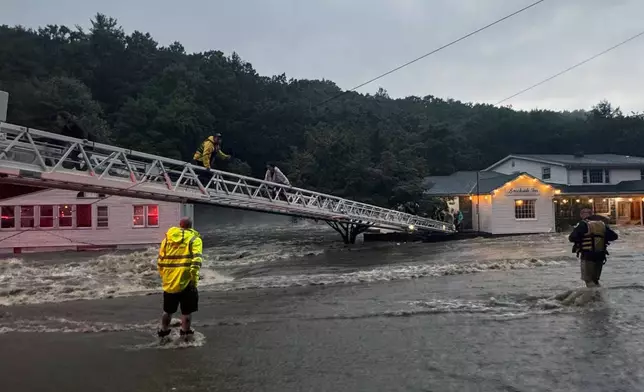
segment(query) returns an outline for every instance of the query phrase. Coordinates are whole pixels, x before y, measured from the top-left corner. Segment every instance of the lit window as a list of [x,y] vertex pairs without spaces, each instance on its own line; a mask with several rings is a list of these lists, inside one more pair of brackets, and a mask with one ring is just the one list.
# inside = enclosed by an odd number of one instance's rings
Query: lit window
[[145,206],[133,206],[133,226],[136,227],[145,227]]
[[50,205],[43,205],[39,207],[40,216],[39,225],[40,228],[52,228],[54,225],[54,206]]
[[542,167],[542,178],[543,180],[547,180],[551,179],[551,168],[549,167]]
[[133,227],[158,227],[159,223],[159,216],[158,205],[148,205],[142,206],[133,206]]
[[35,228],[34,206],[20,206],[20,228]]
[[0,228],[7,229],[11,228],[15,228],[15,206],[4,206],[0,208]]
[[147,226],[158,226],[159,224],[159,217],[158,206],[156,205],[148,205],[147,208]]
[[106,206],[98,206],[97,209],[97,227],[100,228],[107,228],[108,226],[108,207]]
[[62,228],[63,227],[73,227],[73,205],[59,205],[58,222],[58,226]]
[[76,205],[76,227],[81,228],[92,228],[92,204],[85,204],[83,205]]
[[594,204],[594,207],[595,213],[601,214],[605,214],[610,212],[610,209],[608,199],[595,199],[593,200]]
[[535,219],[536,217],[535,208],[536,200],[515,200],[515,219]]

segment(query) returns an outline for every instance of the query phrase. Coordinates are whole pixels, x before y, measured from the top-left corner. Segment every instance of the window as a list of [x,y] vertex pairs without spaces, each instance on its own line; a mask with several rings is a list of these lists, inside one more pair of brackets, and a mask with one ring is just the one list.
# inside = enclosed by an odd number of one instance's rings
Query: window
[[602,183],[604,182],[603,173],[604,175],[603,170],[599,169],[590,169],[589,172],[589,181],[591,184],[594,183]]
[[158,206],[156,205],[148,205],[147,208],[147,226],[158,226],[159,224],[159,217]]
[[582,173],[582,182],[585,183],[595,184],[610,183],[609,170],[605,169],[584,169]]
[[133,206],[133,226],[136,227],[145,227],[145,206]]
[[39,228],[52,228],[54,225],[54,206],[50,205],[43,205],[39,207],[40,216],[39,223]]
[[640,169],[640,176],[643,181],[644,179],[644,169]]
[[515,200],[515,219],[519,220],[524,219],[536,219],[535,206],[537,200]]
[[15,206],[4,206],[0,208],[0,228],[4,229],[15,228]]
[[543,180],[547,180],[551,179],[551,168],[549,167],[542,167],[542,178]]
[[69,205],[59,205],[58,222],[58,227],[73,227],[73,206]]
[[594,202],[594,209],[595,213],[600,214],[606,214],[610,212],[609,202],[608,199],[595,199]]
[[20,206],[20,228],[35,228],[35,214],[34,216],[35,206]]
[[142,206],[133,206],[133,227],[158,227],[159,223],[159,216],[158,205],[150,205]]
[[84,205],[76,205],[76,228],[92,228],[92,204],[86,204]]
[[108,226],[108,207],[106,206],[97,206],[97,228],[107,228]]

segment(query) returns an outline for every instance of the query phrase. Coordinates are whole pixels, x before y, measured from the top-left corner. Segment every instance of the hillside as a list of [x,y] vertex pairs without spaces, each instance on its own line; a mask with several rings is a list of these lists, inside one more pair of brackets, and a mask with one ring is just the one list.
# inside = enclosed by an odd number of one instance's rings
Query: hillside
[[148,34],[135,32],[127,36],[114,19],[97,14],[89,31],[61,26],[46,26],[35,31],[18,27],[0,26],[0,89],[10,92],[9,122],[56,131],[55,114],[62,110],[73,113],[85,127],[103,139],[125,147],[187,160],[204,137],[214,132],[223,133],[223,150],[236,158],[231,163],[219,163],[221,169],[262,177],[266,161],[275,161],[297,185],[386,206],[420,200],[420,179],[427,175],[447,174],[453,171],[482,168],[510,153],[572,153],[580,149],[588,153],[614,153],[644,156],[644,115],[638,114],[625,115],[604,101],[588,112],[516,111],[511,109],[442,99],[432,96],[390,99],[383,89],[374,95],[348,93],[320,105],[343,92],[331,81],[289,79],[284,75],[262,76],[236,54],[228,57],[221,52],[187,53],[179,42],[163,48]]

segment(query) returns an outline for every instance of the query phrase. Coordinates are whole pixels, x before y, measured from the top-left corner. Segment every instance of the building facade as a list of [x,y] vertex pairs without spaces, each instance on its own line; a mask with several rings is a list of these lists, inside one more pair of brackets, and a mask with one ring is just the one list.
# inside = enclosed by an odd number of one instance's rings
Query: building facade
[[592,208],[595,214],[605,216],[609,221],[619,224],[644,224],[644,158],[609,154],[587,155],[580,154],[574,155],[535,154],[525,155],[513,154],[478,172],[457,172],[449,176],[428,177],[425,184],[426,194],[458,201],[458,207],[464,215],[463,229],[495,234],[541,233],[565,229],[579,219],[579,210],[584,207]]
[[457,172],[450,176],[433,177],[427,178],[425,194],[451,199],[456,198],[458,202],[458,207],[463,214],[462,230],[472,230],[478,232],[492,234],[526,234],[550,232],[555,231],[555,207],[553,200],[556,191],[555,187],[525,173],[507,174],[492,172]]
[[484,170],[503,173],[524,172],[558,187],[558,192],[554,201],[558,220],[571,222],[575,220],[581,207],[591,207],[596,214],[604,216],[614,223],[643,225],[644,221],[643,207],[644,195],[644,158],[612,154],[570,155],[539,154],[520,155],[516,154],[507,156]]
[[0,193],[0,253],[17,253],[37,251],[77,250],[123,248],[138,248],[160,243],[168,227],[176,225],[181,216],[192,216],[192,206],[168,202],[162,202],[99,194],[53,189],[38,189],[7,185]]

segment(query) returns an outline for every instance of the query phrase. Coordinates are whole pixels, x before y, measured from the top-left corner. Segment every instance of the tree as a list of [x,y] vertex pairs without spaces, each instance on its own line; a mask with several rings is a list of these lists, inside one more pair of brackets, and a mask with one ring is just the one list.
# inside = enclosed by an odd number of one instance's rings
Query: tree
[[75,27],[48,25],[36,30],[0,25],[0,88],[10,93],[9,121],[56,132],[60,130],[54,119],[58,111],[70,112],[87,130],[116,145],[188,161],[201,141],[216,132],[223,135],[223,151],[233,155],[233,160],[216,165],[217,169],[263,178],[266,162],[274,162],[284,170],[294,185],[388,207],[406,206],[416,213],[431,215],[444,207],[443,201],[423,196],[423,180],[426,176],[448,174],[457,170],[478,170],[511,153],[574,153],[577,149],[595,153],[606,152],[644,156],[644,115],[636,113],[627,115],[607,101],[600,102],[589,111],[558,112],[542,110],[518,111],[509,106],[499,108],[488,104],[469,103],[431,95],[393,99],[382,86],[373,95],[341,90],[333,81],[289,79],[286,74],[262,76],[237,53],[227,56],[215,49],[199,53],[187,53],[178,41],[164,47],[159,45],[149,33],[137,31],[127,35],[115,19],[97,13],[88,31]]

